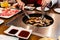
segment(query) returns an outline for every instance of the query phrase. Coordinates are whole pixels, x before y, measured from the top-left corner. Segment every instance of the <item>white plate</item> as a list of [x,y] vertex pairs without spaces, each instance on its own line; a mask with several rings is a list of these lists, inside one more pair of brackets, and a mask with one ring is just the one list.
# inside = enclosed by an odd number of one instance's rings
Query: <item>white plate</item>
[[5,20],[0,19],[0,23],[1,25],[4,21]]
[[25,6],[24,8],[27,9],[32,10],[36,7]]
[[4,35],[0,35],[0,40],[18,40],[20,39],[15,37]]
[[[21,27],[17,27],[12,25],[13,26],[11,26],[6,30],[3,32],[9,35],[16,36],[23,39],[28,39],[30,36],[32,32],[32,30],[25,29]],[[28,37],[23,37],[19,36],[19,33],[23,30],[29,32],[29,33]],[[13,29],[19,30],[14,34],[8,33]]]
[[[50,8],[45,7],[44,11],[48,11],[49,9]],[[38,7],[35,9],[41,11],[41,7]]]
[[60,8],[55,8],[54,10],[55,12],[60,13]]
[[0,13],[2,13],[2,10],[5,8],[0,8]]
[[[12,14],[9,16],[0,16],[0,17],[5,18],[9,18],[17,14],[19,12],[17,12],[13,14]],[[0,9],[0,14],[2,14],[2,11],[4,9],[0,8],[1,9],[2,9],[1,11]],[[11,9],[11,11],[14,10],[18,10],[16,9]],[[19,10],[20,13],[21,10]]]
[[5,8],[0,8],[0,10],[3,10]]

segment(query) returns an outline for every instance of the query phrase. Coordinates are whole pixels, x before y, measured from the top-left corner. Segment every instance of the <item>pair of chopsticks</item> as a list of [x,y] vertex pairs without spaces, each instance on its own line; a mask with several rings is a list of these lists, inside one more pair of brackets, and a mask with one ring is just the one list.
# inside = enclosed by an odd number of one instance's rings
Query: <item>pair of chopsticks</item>
[[44,8],[50,4],[48,2],[46,5],[41,7],[42,12],[41,10],[42,14],[42,21],[44,18],[45,14],[46,14],[44,10],[46,9]]
[[30,16],[29,16],[27,11],[25,10],[20,9],[20,8],[18,9],[22,11],[22,13],[23,13],[28,17],[26,18],[30,19]]
[[30,18],[30,16],[29,16],[27,11],[26,10],[22,10],[22,11],[28,18],[29,20]]
[[44,12],[45,7],[42,6],[41,9],[42,9],[41,13],[42,11],[42,19],[43,21],[45,14],[45,10]]

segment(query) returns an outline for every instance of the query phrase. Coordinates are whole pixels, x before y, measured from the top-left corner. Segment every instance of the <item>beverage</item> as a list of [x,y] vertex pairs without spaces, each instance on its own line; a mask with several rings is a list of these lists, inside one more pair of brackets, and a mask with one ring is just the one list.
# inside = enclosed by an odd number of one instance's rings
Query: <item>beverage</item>
[[1,1],[1,7],[5,7],[5,8],[9,7],[9,5],[7,1],[3,1],[2,3]]

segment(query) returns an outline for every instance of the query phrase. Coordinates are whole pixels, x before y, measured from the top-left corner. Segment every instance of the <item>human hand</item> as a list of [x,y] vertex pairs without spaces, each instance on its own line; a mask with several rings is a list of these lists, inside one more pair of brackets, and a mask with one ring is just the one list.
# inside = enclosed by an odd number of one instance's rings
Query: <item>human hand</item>
[[25,10],[24,9],[25,4],[21,1],[17,3],[14,3],[13,6],[14,7],[18,6],[21,10]]
[[50,2],[52,0],[42,0],[42,4],[41,2],[42,6],[47,6]]
[[19,3],[18,1],[18,5],[20,9],[24,10],[25,2],[24,4],[21,0]]
[[44,10],[46,6],[48,6],[51,0],[42,0],[42,4],[41,2],[42,6],[41,5],[42,12]]

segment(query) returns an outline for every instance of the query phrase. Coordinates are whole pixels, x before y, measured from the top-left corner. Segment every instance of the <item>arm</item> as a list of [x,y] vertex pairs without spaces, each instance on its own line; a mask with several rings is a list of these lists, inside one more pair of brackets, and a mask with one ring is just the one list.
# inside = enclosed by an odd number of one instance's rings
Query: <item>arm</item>
[[20,0],[16,0],[18,3],[22,1]]
[[41,2],[42,6],[47,6],[47,4],[49,4],[51,0],[42,0],[42,4]]
[[42,0],[42,6],[49,6],[50,2],[52,2],[52,5],[49,7],[51,7],[55,4],[56,4],[58,0]]
[[8,1],[10,3],[16,3],[16,1],[14,0],[5,0]]
[[24,10],[25,3],[20,0],[16,0],[18,4],[16,5],[18,5],[20,9]]

